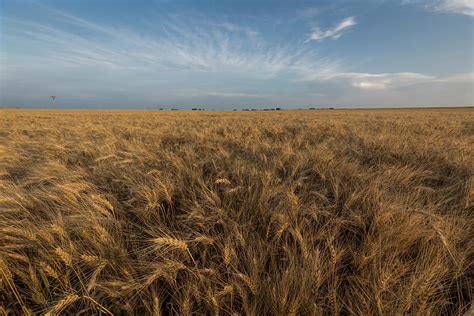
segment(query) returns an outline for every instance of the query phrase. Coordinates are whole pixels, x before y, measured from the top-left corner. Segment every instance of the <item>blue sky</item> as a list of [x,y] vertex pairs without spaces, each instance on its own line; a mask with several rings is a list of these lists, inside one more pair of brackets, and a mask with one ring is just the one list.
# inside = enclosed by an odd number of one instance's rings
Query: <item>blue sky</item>
[[53,105],[48,96],[57,95],[56,106],[94,108],[202,107],[207,108],[280,107],[358,107],[461,106],[474,104],[474,0],[266,1],[201,0],[197,1],[145,0],[64,0],[60,1],[0,0],[0,104],[34,107],[47,107]]

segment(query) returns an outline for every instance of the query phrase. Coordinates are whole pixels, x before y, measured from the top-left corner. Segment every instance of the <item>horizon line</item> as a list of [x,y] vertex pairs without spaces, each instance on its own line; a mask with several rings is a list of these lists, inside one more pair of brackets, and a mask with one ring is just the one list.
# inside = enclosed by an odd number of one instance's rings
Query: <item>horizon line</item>
[[70,110],[94,110],[137,111],[280,111],[284,110],[288,111],[295,110],[362,110],[367,109],[371,110],[382,109],[389,109],[393,110],[400,109],[451,109],[474,108],[474,105],[435,106],[432,105],[428,106],[381,106],[377,107],[357,106],[348,107],[330,106],[324,106],[288,107],[277,106],[273,107],[247,107],[225,108],[210,108],[188,107],[184,108],[176,107],[102,107],[70,107],[66,108],[56,107],[42,107],[20,106],[6,106],[0,105],[0,110]]

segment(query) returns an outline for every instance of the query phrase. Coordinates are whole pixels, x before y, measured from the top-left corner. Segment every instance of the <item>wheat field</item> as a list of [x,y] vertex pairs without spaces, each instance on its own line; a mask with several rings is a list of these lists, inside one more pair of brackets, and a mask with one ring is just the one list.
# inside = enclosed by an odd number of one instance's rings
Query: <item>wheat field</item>
[[2,314],[149,315],[401,315],[464,315],[473,299],[474,269],[474,205],[472,175],[474,168],[474,109],[338,110],[291,110],[262,112],[222,111],[0,110],[0,298]]

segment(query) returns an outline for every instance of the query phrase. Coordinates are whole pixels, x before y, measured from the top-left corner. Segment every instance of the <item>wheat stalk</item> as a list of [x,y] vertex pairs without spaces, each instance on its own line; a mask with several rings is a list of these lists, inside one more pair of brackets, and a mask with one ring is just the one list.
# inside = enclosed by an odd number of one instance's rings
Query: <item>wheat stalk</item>
[[74,294],[69,294],[64,297],[56,304],[48,310],[45,314],[47,316],[51,316],[59,314],[63,309],[79,300],[80,298],[78,295]]

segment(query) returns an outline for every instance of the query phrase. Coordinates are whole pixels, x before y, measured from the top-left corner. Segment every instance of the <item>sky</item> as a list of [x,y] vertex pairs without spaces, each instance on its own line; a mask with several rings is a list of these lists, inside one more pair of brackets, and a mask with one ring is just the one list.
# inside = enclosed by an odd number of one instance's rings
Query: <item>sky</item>
[[474,0],[341,0],[337,1],[221,0],[127,0],[0,0],[0,106],[87,108],[199,108],[232,109],[236,108],[369,107],[474,106]]

